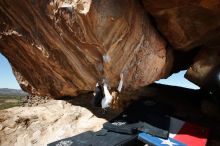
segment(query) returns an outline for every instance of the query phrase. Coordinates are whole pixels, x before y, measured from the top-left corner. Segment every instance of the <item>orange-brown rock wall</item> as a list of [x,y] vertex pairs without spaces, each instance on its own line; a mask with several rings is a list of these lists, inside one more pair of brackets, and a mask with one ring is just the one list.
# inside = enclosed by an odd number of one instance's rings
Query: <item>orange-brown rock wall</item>
[[120,74],[124,74],[124,79],[123,90],[136,89],[142,86],[147,85],[159,79],[168,75],[172,66],[172,54],[170,50],[166,49],[167,44],[155,29],[150,20],[147,13],[139,1],[133,0],[96,0],[98,1],[84,0],[79,1],[71,0],[56,0],[52,1],[42,0],[37,1],[27,0],[21,0],[17,1],[11,0],[0,0],[0,50],[8,59],[11,64],[21,86],[24,90],[30,93],[42,95],[48,95],[56,98],[61,96],[74,95],[94,90],[96,83],[106,79],[111,87],[116,87],[120,79]]

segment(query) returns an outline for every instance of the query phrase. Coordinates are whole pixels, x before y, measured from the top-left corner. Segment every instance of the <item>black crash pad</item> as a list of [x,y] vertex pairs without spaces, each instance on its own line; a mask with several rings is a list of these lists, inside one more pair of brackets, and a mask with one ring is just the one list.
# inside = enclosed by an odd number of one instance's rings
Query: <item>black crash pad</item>
[[88,131],[72,137],[64,139],[48,144],[48,146],[132,146],[136,145],[137,141],[137,135],[130,135],[117,133],[111,132],[106,131],[108,130],[103,129],[97,132]]
[[151,135],[163,138],[168,138],[170,122],[170,117],[166,116],[163,112],[167,110],[167,108],[163,106],[158,103],[151,101],[140,101],[135,103],[130,106],[123,112],[118,116],[111,120],[111,121],[104,124],[103,127],[105,129],[116,132],[130,134],[135,134],[141,132],[145,132],[151,134]]

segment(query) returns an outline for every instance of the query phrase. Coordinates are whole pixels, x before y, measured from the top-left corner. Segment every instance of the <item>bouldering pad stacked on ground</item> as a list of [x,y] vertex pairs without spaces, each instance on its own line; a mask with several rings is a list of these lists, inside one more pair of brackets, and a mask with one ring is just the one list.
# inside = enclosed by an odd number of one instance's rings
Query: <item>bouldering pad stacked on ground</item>
[[95,132],[90,131],[82,133],[78,135],[68,138],[54,142],[55,143],[48,144],[48,146],[134,146],[137,141],[137,135],[131,135],[116,133],[107,131],[107,130],[102,129],[101,131]]
[[131,134],[136,134],[140,132],[146,132],[151,134],[152,135],[163,138],[168,138],[170,122],[170,118],[161,112],[155,111],[158,110],[158,106],[156,106],[156,103],[152,105],[153,104],[147,104],[144,102],[138,102],[133,104],[127,109],[118,116],[110,121],[110,122],[105,123],[103,126],[104,128],[110,131],[122,133]]
[[61,140],[48,144],[48,146],[137,146],[144,145],[144,144],[160,146],[177,146],[175,145],[184,146],[205,146],[207,142],[207,139],[209,131],[208,129],[182,121],[164,114],[173,111],[169,108],[162,106],[158,103],[151,101],[140,101],[135,103],[130,106],[123,112],[116,117],[111,120],[103,125],[103,129],[97,132],[88,131],[72,137]]

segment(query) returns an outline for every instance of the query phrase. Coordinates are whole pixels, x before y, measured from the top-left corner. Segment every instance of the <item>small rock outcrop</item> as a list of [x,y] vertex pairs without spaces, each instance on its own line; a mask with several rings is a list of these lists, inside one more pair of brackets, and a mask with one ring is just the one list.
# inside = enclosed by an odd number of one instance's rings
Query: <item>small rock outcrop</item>
[[32,95],[28,95],[22,98],[22,100],[23,106],[28,107],[36,106],[40,104],[43,104],[49,101],[51,99],[48,97],[36,96]]
[[195,83],[201,87],[206,89],[207,90],[217,93],[219,93],[220,85],[220,46],[216,46],[214,47],[208,47],[202,48],[195,58],[193,65],[189,68],[186,74],[186,78],[190,80]]

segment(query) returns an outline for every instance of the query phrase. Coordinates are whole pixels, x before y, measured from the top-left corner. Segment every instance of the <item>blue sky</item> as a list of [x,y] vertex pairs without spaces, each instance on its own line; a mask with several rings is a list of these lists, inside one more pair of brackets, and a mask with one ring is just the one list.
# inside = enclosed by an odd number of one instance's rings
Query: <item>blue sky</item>
[[184,74],[186,73],[186,70],[183,71],[179,71],[181,72],[174,74],[168,78],[166,79],[162,79],[158,81],[155,82],[158,83],[170,85],[172,85],[188,88],[193,89],[197,89],[201,88],[191,82],[184,78]]
[[[20,89],[20,87],[17,82],[15,78],[9,63],[5,57],[0,53],[0,88],[7,88]],[[184,76],[184,75],[186,71],[181,71],[181,72],[174,74],[167,79],[162,79],[158,81],[155,81],[158,83],[170,85],[180,86],[183,87],[195,89],[199,89],[199,87],[185,79]]]
[[17,82],[13,73],[12,72],[11,66],[10,65],[7,59],[0,53],[0,88],[5,88],[20,89],[20,87]]

